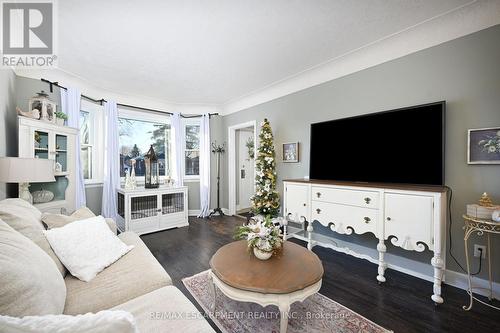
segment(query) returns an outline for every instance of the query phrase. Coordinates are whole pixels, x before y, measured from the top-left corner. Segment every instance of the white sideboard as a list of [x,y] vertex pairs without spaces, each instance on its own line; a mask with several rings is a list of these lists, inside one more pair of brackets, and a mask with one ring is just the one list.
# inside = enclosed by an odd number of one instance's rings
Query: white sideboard
[[314,240],[312,222],[317,221],[334,232],[345,235],[371,233],[378,239],[378,283],[385,282],[384,273],[387,265],[383,257],[387,250],[385,241],[389,239],[392,244],[409,251],[423,252],[426,247],[434,253],[431,262],[434,269],[434,283],[432,299],[436,304],[442,303],[441,286],[445,264],[445,244],[447,187],[441,186],[429,186],[390,184],[382,184],[304,180],[286,180],[284,184],[284,213],[290,221],[302,223],[307,222],[307,239],[310,250],[314,245],[326,246],[319,241]]
[[121,232],[128,231],[132,231],[140,235],[157,231],[179,227],[188,226],[188,190],[186,186],[174,187],[166,186],[162,186],[156,189],[150,189],[140,188],[132,190],[118,189],[117,199],[118,201],[117,206],[118,210],[117,225]]

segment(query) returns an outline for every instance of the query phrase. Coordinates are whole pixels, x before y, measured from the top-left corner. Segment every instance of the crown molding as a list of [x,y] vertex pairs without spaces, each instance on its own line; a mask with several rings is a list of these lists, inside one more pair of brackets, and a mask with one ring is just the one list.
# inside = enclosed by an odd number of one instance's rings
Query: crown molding
[[100,87],[93,84],[77,75],[58,68],[50,69],[23,69],[15,68],[14,71],[17,76],[38,80],[42,78],[55,82],[59,82],[62,86],[74,86],[80,89],[82,94],[98,99],[103,98],[109,100],[113,100],[120,103],[166,111],[167,112],[177,112],[185,114],[195,114],[214,113],[219,112],[219,106],[206,104],[186,104],[157,99],[145,96],[123,93]]
[[500,24],[500,0],[476,0],[458,8],[420,23],[404,30],[386,37],[306,70],[236,99],[224,103],[221,107],[221,114],[226,115],[240,111],[344,76],[411,54],[478,31]]

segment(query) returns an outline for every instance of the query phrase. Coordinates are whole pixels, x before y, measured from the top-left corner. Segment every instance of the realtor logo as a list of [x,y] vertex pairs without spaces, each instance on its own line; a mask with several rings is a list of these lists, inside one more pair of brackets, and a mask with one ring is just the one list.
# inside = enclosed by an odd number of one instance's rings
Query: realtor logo
[[31,0],[31,2],[15,1],[2,1],[2,66],[27,67],[54,67],[54,63],[57,58],[54,54],[54,31],[55,24],[54,5],[54,1],[48,1],[34,2],[37,0]]

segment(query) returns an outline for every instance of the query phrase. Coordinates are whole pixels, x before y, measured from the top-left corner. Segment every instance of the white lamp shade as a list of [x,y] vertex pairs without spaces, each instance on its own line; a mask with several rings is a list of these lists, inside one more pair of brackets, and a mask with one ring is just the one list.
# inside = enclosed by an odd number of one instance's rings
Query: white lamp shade
[[0,157],[0,182],[9,183],[22,183],[51,182],[55,182],[54,173],[54,161],[46,159],[32,158],[1,157]]

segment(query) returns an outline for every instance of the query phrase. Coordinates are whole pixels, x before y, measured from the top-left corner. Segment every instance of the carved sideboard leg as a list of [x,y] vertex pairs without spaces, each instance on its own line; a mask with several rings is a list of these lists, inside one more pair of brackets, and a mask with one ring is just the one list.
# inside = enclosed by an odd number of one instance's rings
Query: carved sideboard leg
[[306,221],[307,225],[308,238],[308,242],[307,246],[308,250],[312,250],[313,245],[312,240],[312,235],[313,231],[312,222]]
[[386,267],[387,266],[384,260],[384,256],[387,250],[387,248],[385,244],[383,239],[379,239],[379,243],[377,245],[377,250],[379,253],[379,259],[378,272],[377,279],[379,283],[379,284],[385,282],[386,280],[385,276],[384,275]]
[[443,269],[444,263],[440,255],[440,253],[435,253],[433,259],[432,257],[431,263],[434,268],[434,277],[433,294],[430,298],[437,304],[442,304],[444,301],[442,297],[441,296],[441,286],[443,273]]

